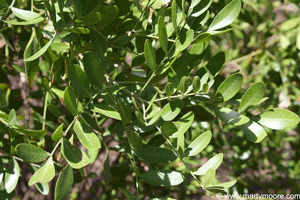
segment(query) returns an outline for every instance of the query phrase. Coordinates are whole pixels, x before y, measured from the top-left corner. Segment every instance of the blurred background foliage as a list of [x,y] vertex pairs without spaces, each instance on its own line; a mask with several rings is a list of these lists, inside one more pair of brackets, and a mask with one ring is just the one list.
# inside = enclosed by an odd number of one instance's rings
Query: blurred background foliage
[[[233,30],[229,32],[213,36],[204,58],[204,64],[219,52],[224,51],[226,59],[221,75],[216,78],[214,88],[233,72],[240,70],[244,77],[244,83],[241,95],[252,84],[259,81],[264,82],[267,88],[265,97],[270,97],[261,106],[247,111],[256,114],[268,109],[278,107],[288,109],[299,115],[300,107],[300,4],[300,0],[242,0],[242,12],[231,26]],[[206,119],[201,119],[195,122],[189,131],[188,140],[192,141],[199,134],[210,128],[213,134],[213,138],[210,144],[197,158],[189,158],[185,161],[195,168],[218,153],[224,153],[224,160],[217,173],[221,180],[227,180],[227,176],[237,180],[236,185],[231,188],[231,193],[276,193],[289,194],[299,192],[300,164],[300,148],[299,125],[295,130],[285,131],[278,131],[267,129],[268,137],[258,144],[245,140],[242,131],[238,128],[224,123],[213,117]],[[16,110],[21,120],[28,128],[41,129],[41,123],[43,111],[44,93],[47,89],[42,78],[47,75],[51,65],[55,60],[55,47],[48,50],[45,55],[47,62],[41,62],[38,71],[34,86],[30,87],[24,72],[23,56],[26,45],[30,38],[32,29],[26,26],[9,26],[0,20],[0,103],[1,111],[7,113],[12,109]],[[128,188],[133,190],[130,160],[123,157],[113,151],[114,144],[121,142],[122,138],[110,136],[120,127],[120,122],[113,122],[108,128],[104,123],[103,128],[107,136],[104,138],[111,148],[110,157],[110,185],[106,184],[103,176],[93,172],[98,168],[103,168],[103,162],[105,158],[105,152],[101,151],[98,158],[100,160],[89,166],[87,178],[82,182],[80,176],[75,176],[75,186],[72,191],[71,199],[116,199],[123,198],[118,190],[118,187]],[[152,186],[150,190],[145,182],[141,187],[141,191],[146,197],[155,194],[159,196],[174,196],[174,193],[185,194],[187,199],[197,199],[204,198],[205,191],[199,191],[196,181],[192,181],[185,187],[172,187],[167,189]],[[53,98],[50,105],[46,123],[50,131],[54,131],[58,122],[71,121],[72,118],[59,103],[59,98]],[[16,199],[53,199],[53,195],[40,196],[36,189],[27,185],[29,177],[25,171],[16,190]],[[217,13],[231,0],[214,0],[210,10],[212,14]],[[125,60],[119,60],[117,53],[111,52],[110,58],[116,63],[123,65],[124,69],[128,68]],[[16,0],[15,7],[30,9],[30,1]],[[110,62],[105,66],[121,80],[124,73],[117,74]],[[6,9],[0,4],[0,19],[6,16]],[[75,42],[84,44],[87,38],[82,34]],[[61,78],[61,82],[55,82],[62,88],[66,87],[66,83]],[[197,112],[208,112],[202,108],[194,111],[197,120]],[[185,170],[180,163],[176,167],[177,171]],[[44,39],[39,42],[46,44],[48,40]],[[25,139],[20,137],[15,139],[21,141]],[[86,43],[85,48],[92,44]],[[128,27],[132,26],[129,20]],[[126,9],[120,11],[126,13]],[[44,24],[46,29],[48,24]],[[46,141],[51,139],[46,137]],[[49,187],[54,188],[53,184]]]

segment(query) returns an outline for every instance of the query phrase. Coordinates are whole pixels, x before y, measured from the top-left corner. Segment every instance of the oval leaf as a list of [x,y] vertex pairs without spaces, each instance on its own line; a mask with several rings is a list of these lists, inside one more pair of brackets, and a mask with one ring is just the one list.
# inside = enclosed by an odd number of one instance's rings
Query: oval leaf
[[140,178],[152,185],[163,186],[173,186],[178,185],[184,181],[184,178],[182,174],[178,172],[169,170],[152,170],[154,171],[149,171],[140,175]]
[[231,24],[238,16],[240,12],[241,8],[241,1],[239,0],[233,0],[220,11],[214,19],[209,27],[208,31],[211,31],[219,29],[227,26]]
[[145,59],[147,64],[153,72],[154,70],[155,72],[156,66],[156,57],[155,52],[149,40],[147,39],[145,42],[144,49],[145,55]]
[[201,152],[209,143],[211,139],[212,135],[211,131],[208,130],[200,135],[185,149],[184,154],[185,157],[190,156],[194,156]]
[[241,100],[241,102],[239,106],[238,112],[240,112],[244,111],[247,107],[256,105],[260,103],[265,93],[265,85],[261,82],[259,82],[254,84],[249,88],[247,90],[243,96]]
[[125,104],[123,100],[119,98],[117,98],[118,111],[124,124],[127,124],[132,122],[131,113],[129,109]]
[[28,183],[29,185],[30,186],[37,182],[42,183],[46,183],[53,179],[55,176],[55,169],[52,157],[50,157],[47,161],[41,168],[36,171],[30,179]]
[[63,99],[64,103],[67,108],[72,114],[74,116],[76,116],[78,114],[76,100],[76,96],[74,90],[68,86],[65,90],[63,95]]
[[210,159],[202,166],[195,172],[192,173],[196,175],[204,176],[210,168],[212,168],[216,170],[219,167],[223,160],[223,155],[224,154],[220,153],[216,155]]
[[237,74],[230,75],[229,77],[224,80],[218,88],[216,92],[217,97],[218,95],[222,96],[224,102],[230,99],[236,95],[236,93],[240,91],[242,85],[243,79],[243,78],[242,74],[237,73]]
[[18,164],[16,160],[13,158],[10,163],[6,171],[5,176],[4,183],[6,192],[9,193],[10,193],[14,190],[17,185],[19,179],[20,173],[20,169]]
[[28,10],[24,10],[13,7],[11,9],[14,15],[19,18],[24,20],[29,21],[39,17],[41,16],[39,14]]
[[33,55],[29,57],[25,56],[27,57],[24,56],[24,60],[25,62],[32,61],[38,58],[44,54],[50,46],[52,43],[55,37],[54,37],[50,40],[49,40],[47,44],[39,50]]
[[281,109],[279,108],[275,108],[275,109],[268,111],[265,112],[259,115],[254,117],[253,119],[259,123],[271,129],[278,130],[286,129],[295,127],[299,122],[299,117],[294,113],[288,110]]
[[95,54],[91,52],[86,52],[83,57],[84,69],[88,77],[91,82],[96,88],[97,89],[101,89],[102,87],[104,75],[104,69],[101,65]]
[[73,127],[74,130],[77,135],[78,138],[84,147],[88,149],[99,149],[101,148],[101,144],[99,138],[95,135],[97,134],[93,133],[91,129],[85,125],[80,123],[80,122],[76,120]]
[[76,91],[83,97],[90,98],[91,94],[90,85],[87,75],[78,65],[70,65],[72,66],[68,66],[68,75],[70,79],[71,83],[71,84]]
[[121,120],[121,116],[120,115],[117,111],[117,110],[111,107],[107,104],[103,102],[102,102],[98,104],[93,104],[93,106],[92,111],[93,111],[114,119]]
[[67,161],[70,165],[72,167],[76,169],[78,169],[82,168],[90,163],[88,157],[84,151],[80,150],[75,146],[71,145],[69,141],[65,139],[63,139],[61,150],[63,155]]
[[267,135],[267,134],[263,128],[260,125],[253,121],[249,121],[248,123],[242,125],[241,127],[242,129],[245,134],[246,138],[252,142],[258,143],[262,141]]
[[158,31],[159,41],[161,46],[165,53],[167,53],[168,49],[168,39],[166,27],[164,20],[164,17],[160,16],[158,22]]
[[18,144],[16,147],[16,152],[20,158],[27,162],[41,162],[48,158],[50,154],[42,149],[36,146],[35,145],[22,143],[23,144]]
[[197,93],[201,88],[201,82],[199,77],[197,76],[195,76],[192,83],[193,91],[195,93]]
[[184,76],[185,77],[182,77],[180,81],[180,85],[178,86],[180,86],[180,90],[182,94],[184,94],[188,91],[189,85],[189,81],[188,77]]
[[216,170],[212,168],[210,169],[209,169],[204,177],[203,182],[203,184],[204,188],[210,185],[214,182],[216,173]]
[[61,172],[57,180],[55,188],[55,200],[63,200],[67,199],[68,196],[71,191],[74,180],[73,172],[73,168],[69,165],[67,165]]
[[168,163],[175,160],[177,157],[177,155],[172,151],[168,149],[156,147],[149,146],[141,149],[135,152],[137,156],[146,162],[153,163]]
[[56,142],[57,142],[62,138],[63,134],[63,128],[64,124],[61,124],[55,131],[52,135],[51,138]]

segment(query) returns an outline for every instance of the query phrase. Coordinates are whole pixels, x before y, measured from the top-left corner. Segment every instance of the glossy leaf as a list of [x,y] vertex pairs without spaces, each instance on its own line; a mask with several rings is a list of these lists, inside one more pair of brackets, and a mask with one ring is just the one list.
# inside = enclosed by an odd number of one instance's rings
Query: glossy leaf
[[74,124],[73,128],[78,138],[84,147],[88,149],[99,149],[101,148],[101,144],[99,138],[95,135],[97,134],[93,133],[91,129],[84,124],[81,124],[77,119]]
[[27,162],[41,162],[48,158],[50,154],[49,153],[45,151],[41,148],[31,144],[21,143],[16,146],[16,152],[20,158]]
[[164,106],[161,111],[161,118],[165,121],[170,121],[174,119],[180,112],[180,111],[183,106],[183,104],[182,100],[177,100],[179,99],[172,101]]
[[71,84],[76,91],[82,96],[88,98],[90,98],[91,94],[90,84],[86,73],[77,65],[70,65],[72,66],[68,66],[68,73],[71,83]]
[[32,61],[38,58],[44,54],[50,46],[52,43],[54,39],[54,37],[48,41],[48,43],[35,53],[32,55],[28,57],[27,56],[25,57],[24,55],[24,61],[27,62]]
[[28,183],[29,185],[30,186],[37,182],[42,183],[46,183],[52,180],[55,176],[55,169],[52,157],[50,157],[42,167],[36,171],[30,179]]
[[86,52],[83,57],[84,69],[88,77],[88,78],[91,82],[96,88],[97,89],[101,89],[102,87],[104,76],[104,67],[102,66],[101,65],[95,54],[91,52]]
[[241,102],[239,106],[238,112],[241,112],[248,108],[249,106],[253,106],[259,104],[261,101],[265,93],[265,85],[261,82],[259,82],[254,84],[249,88],[247,90],[243,96],[241,100]]
[[156,69],[156,58],[155,51],[152,46],[149,40],[147,39],[145,42],[144,49],[146,62],[150,69],[153,71]]
[[210,169],[209,169],[204,177],[203,182],[203,184],[204,188],[205,188],[213,183],[215,179],[216,170],[212,168]]
[[295,127],[299,122],[299,117],[294,113],[288,110],[283,109],[279,108],[274,108],[274,109],[267,111],[266,111],[259,115],[254,117],[253,119],[259,123],[271,129],[277,130],[288,129]]
[[144,173],[140,175],[140,178],[152,185],[163,186],[173,186],[178,185],[184,181],[184,179],[183,175],[178,172],[169,170],[153,170]]
[[11,193],[16,187],[19,179],[20,173],[20,168],[17,162],[13,157],[9,164],[8,168],[6,170],[4,181],[5,189],[7,193]]
[[175,153],[169,149],[156,147],[149,146],[147,147],[141,148],[141,149],[135,152],[137,156],[146,162],[153,163],[168,163],[175,160],[177,157]]
[[212,135],[211,131],[206,131],[200,135],[185,149],[184,154],[185,157],[190,156],[194,156],[201,152],[209,143],[211,139]]
[[240,12],[241,8],[241,1],[239,0],[233,0],[220,11],[214,19],[210,25],[208,29],[209,31],[214,30],[216,30],[227,26],[231,24],[238,16]]
[[103,102],[97,104],[93,104],[93,106],[92,110],[97,113],[99,113],[105,116],[119,120],[121,120],[121,117],[120,114],[117,112],[118,111],[107,104]]
[[117,98],[118,111],[124,124],[127,124],[132,122],[131,113],[129,109],[125,104],[123,100],[121,98]]
[[73,116],[76,116],[78,113],[76,101],[76,96],[74,91],[71,87],[67,86],[65,90],[63,96],[63,101],[68,110],[72,113]]
[[12,7],[11,9],[14,15],[19,18],[24,20],[29,21],[37,18],[41,16],[37,13],[31,11],[19,9],[19,8]]
[[63,128],[64,124],[61,124],[54,132],[51,137],[53,141],[57,142],[62,138],[63,134]]
[[164,17],[160,16],[158,20],[158,31],[159,41],[161,46],[165,53],[167,53],[168,49],[168,37],[166,27],[164,20]]
[[241,74],[237,73],[237,74],[230,75],[229,77],[224,80],[218,88],[216,92],[217,97],[219,94],[223,99],[223,101],[227,101],[233,97],[240,91],[243,81],[243,77]]
[[69,164],[72,168],[78,169],[82,168],[90,163],[88,157],[84,151],[79,149],[75,146],[71,145],[69,141],[65,139],[63,139],[61,150],[63,155]]
[[210,168],[212,168],[216,170],[221,164],[223,160],[223,155],[224,154],[220,153],[216,155],[210,159],[196,171],[194,172],[192,173],[196,175],[204,176]]
[[73,168],[69,165],[67,165],[61,172],[57,180],[55,188],[55,200],[63,200],[68,199],[68,195],[70,194],[72,188],[73,182],[74,184]]

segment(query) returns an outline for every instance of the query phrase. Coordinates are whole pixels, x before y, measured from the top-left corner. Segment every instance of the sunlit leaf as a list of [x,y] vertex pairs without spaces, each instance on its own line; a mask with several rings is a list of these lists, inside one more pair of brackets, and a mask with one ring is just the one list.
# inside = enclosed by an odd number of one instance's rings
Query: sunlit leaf
[[28,183],[29,185],[33,185],[33,184],[38,182],[41,183],[46,183],[53,179],[55,175],[55,169],[52,157],[50,157],[47,161],[41,168],[36,171],[30,179]]
[[225,79],[218,88],[216,92],[216,95],[220,95],[223,99],[223,101],[226,101],[230,99],[235,96],[236,93],[240,91],[243,81],[243,77],[241,74],[237,73],[238,74],[234,74]]
[[206,131],[200,135],[185,149],[184,154],[185,157],[190,156],[194,156],[201,152],[209,143],[211,139],[212,135],[211,131]]
[[11,193],[16,187],[19,179],[20,173],[20,168],[16,160],[13,158],[10,162],[8,168],[6,170],[4,181],[5,189],[7,193]]
[[152,185],[163,186],[173,186],[178,185],[184,181],[184,178],[182,174],[178,172],[169,170],[153,170],[144,173],[140,175],[140,178]]

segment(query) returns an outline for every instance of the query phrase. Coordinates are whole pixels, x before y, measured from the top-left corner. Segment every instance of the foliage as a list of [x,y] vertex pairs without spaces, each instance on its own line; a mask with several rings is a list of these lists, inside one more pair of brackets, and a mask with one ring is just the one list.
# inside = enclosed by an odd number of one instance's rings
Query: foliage
[[[132,1],[128,0],[98,1],[71,0],[45,1],[0,0],[1,16],[1,34],[6,44],[1,56],[1,76],[6,81],[8,76],[25,73],[32,91],[28,97],[43,102],[43,107],[28,103],[32,110],[30,118],[22,114],[20,107],[24,102],[15,98],[20,94],[4,82],[0,84],[0,135],[0,147],[3,155],[0,160],[0,176],[2,193],[10,196],[17,185],[21,170],[18,163],[26,163],[34,172],[27,184],[35,185],[40,192],[46,196],[49,192],[48,182],[55,179],[55,199],[66,199],[75,183],[92,176],[87,167],[96,161],[99,153],[106,153],[102,172],[105,177],[101,185],[107,198],[112,198],[123,194],[122,198],[134,199],[174,197],[183,198],[191,192],[197,192],[199,187],[211,194],[231,192],[236,180],[220,183],[216,175],[216,171],[222,162],[224,155],[215,148],[209,152],[210,144],[236,147],[236,154],[246,153],[259,145],[254,143],[266,144],[268,132],[274,135],[271,130],[285,130],[295,128],[299,121],[299,117],[289,110],[266,106],[265,103],[270,100],[265,96],[266,88],[275,87],[263,80],[257,80],[242,94],[244,68],[234,71],[224,79],[222,69],[227,57],[233,58],[235,48],[221,51],[224,47],[214,42],[220,37],[227,36],[232,29],[235,41],[246,36],[238,25],[243,19],[234,22],[241,12],[244,17],[247,9],[241,11],[242,4],[240,0],[212,2],[212,0]],[[220,144],[218,130],[237,132],[232,137],[236,141],[228,140]],[[111,164],[109,154],[113,151],[120,155],[116,165]],[[239,177],[239,164],[233,164],[232,173]],[[210,160],[200,166],[200,152]],[[107,138],[112,138],[119,144],[112,147],[108,145]],[[244,189],[241,180],[234,188],[240,191]],[[291,21],[281,26],[283,31],[288,31]],[[253,113],[262,104],[269,109]],[[24,60],[24,68],[18,64],[16,57]],[[287,48],[286,40],[281,38],[282,48]],[[168,187],[168,193],[164,193],[160,186]],[[291,36],[289,45],[295,42]],[[248,76],[245,84],[250,85]],[[259,153],[259,149],[254,149],[255,153]],[[263,56],[261,60],[270,59]],[[286,76],[289,71],[283,70]],[[270,68],[277,64],[273,62]],[[267,97],[272,98],[270,92]]]

